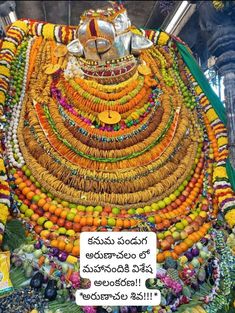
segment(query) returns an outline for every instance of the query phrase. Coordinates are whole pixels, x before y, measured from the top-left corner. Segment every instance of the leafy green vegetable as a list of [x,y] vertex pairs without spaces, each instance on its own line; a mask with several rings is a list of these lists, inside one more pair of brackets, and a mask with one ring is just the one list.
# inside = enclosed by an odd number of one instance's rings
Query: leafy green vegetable
[[67,302],[62,303],[56,300],[54,301],[49,302],[49,310],[50,308],[53,312],[59,309],[64,313],[81,313],[83,312],[79,306],[72,302],[67,301]]
[[24,274],[24,271],[22,267],[12,267],[10,271],[10,278],[13,285],[13,287],[17,289],[21,287],[23,283],[27,280]]

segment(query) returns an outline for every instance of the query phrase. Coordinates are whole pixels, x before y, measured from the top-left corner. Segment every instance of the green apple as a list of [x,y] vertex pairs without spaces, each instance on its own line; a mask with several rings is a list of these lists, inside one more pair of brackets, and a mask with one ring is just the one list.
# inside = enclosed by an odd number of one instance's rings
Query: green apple
[[180,233],[178,231],[174,231],[172,234],[172,235],[174,239],[175,241],[176,239],[176,241],[181,239]]
[[101,212],[102,212],[103,209],[102,206],[96,206],[95,208],[94,206],[94,211]]
[[145,214],[146,213],[150,213],[152,210],[151,206],[145,206],[144,209]]
[[155,219],[154,216],[149,216],[148,218],[148,222],[153,223],[155,223]]
[[86,207],[82,205],[78,205],[77,207],[78,211],[86,212],[84,211],[86,211]]
[[165,208],[166,205],[164,201],[160,200],[158,203],[158,204],[161,209]]
[[151,206],[152,210],[156,211],[157,210],[159,209],[159,205],[156,203],[152,203]]

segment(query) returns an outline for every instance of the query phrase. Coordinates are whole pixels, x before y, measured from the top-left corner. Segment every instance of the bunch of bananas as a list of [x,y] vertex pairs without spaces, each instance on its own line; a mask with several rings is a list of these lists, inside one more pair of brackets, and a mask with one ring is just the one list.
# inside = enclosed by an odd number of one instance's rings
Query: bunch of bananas
[[207,313],[206,311],[202,306],[198,305],[192,308],[188,308],[182,313]]

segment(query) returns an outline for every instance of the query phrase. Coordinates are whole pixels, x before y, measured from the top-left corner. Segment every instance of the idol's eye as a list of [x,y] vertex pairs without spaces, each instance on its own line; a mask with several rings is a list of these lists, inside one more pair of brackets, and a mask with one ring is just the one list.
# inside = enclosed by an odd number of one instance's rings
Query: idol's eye
[[104,39],[97,39],[96,42],[98,52],[102,52],[100,53],[107,51],[110,47],[110,42],[108,40]]
[[88,49],[89,48],[92,49],[96,49],[96,44],[95,40],[88,40],[86,45]]
[[86,48],[87,48],[93,51],[97,51],[98,53],[102,53],[106,51],[110,48],[111,45],[109,41],[105,39],[100,38],[96,39],[88,40],[86,44]]

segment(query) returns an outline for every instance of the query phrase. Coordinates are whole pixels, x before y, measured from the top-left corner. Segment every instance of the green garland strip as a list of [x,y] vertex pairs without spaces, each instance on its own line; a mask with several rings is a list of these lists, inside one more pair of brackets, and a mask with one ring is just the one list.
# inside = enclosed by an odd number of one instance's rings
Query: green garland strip
[[[227,124],[226,111],[224,106],[217,95],[215,94],[210,85],[208,81],[204,75],[198,64],[194,58],[191,54],[186,46],[178,42],[176,42],[177,47],[184,61],[188,67],[190,71],[196,80],[206,96],[209,100],[216,113],[220,119],[223,123],[225,125]],[[235,169],[232,167],[229,159],[227,159],[226,166],[226,168],[229,179],[231,185],[233,190],[235,191]]]

